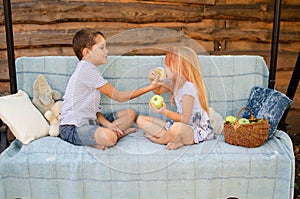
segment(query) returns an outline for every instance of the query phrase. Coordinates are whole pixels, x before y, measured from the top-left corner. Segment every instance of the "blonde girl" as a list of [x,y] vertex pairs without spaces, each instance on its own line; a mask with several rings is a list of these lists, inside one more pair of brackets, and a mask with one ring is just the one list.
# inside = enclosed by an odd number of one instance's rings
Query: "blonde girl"
[[[168,81],[152,91],[156,94],[159,94],[167,92],[171,92],[171,102],[175,102],[177,108],[177,112],[172,111],[167,108],[165,103],[163,103],[163,107],[159,109],[155,108],[153,104],[149,104],[150,108],[155,112],[165,115],[169,119],[166,121],[152,117],[141,115],[137,118],[137,126],[143,130],[146,137],[155,143],[166,144],[167,149],[173,150],[185,145],[190,145],[214,138],[214,133],[209,120],[208,112],[209,110],[205,86],[201,71],[199,59],[195,51],[188,47],[183,46],[174,48],[166,54],[165,60],[166,68],[166,77]],[[151,82],[158,77],[153,69],[149,73],[148,77]]]

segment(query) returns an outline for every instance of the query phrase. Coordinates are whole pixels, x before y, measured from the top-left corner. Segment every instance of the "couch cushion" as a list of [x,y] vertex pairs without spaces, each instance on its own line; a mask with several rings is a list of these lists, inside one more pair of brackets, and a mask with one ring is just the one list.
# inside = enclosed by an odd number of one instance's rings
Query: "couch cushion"
[[[246,106],[250,108],[254,115],[258,118],[264,118],[268,119],[270,126],[268,135],[268,139],[272,138],[274,134],[280,120],[287,107],[292,103],[292,100],[290,99],[285,95],[280,92],[273,89],[259,87],[255,85],[252,89]],[[248,113],[244,112],[243,117],[248,117]]]
[[21,141],[22,143],[27,144],[35,139],[48,135],[49,128],[49,124],[37,108],[33,105],[28,96],[24,91],[20,90],[19,89],[18,93],[12,95],[0,97],[0,117],[7,125],[10,129],[15,137]]

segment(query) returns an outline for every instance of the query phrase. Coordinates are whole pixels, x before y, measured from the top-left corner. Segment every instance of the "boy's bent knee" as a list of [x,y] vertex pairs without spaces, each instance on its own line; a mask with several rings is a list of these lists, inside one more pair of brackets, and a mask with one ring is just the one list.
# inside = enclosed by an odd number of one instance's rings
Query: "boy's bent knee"
[[134,122],[136,119],[136,111],[134,109],[130,108],[128,108],[128,113],[130,117],[130,118],[132,121],[130,122]]
[[111,131],[111,130],[103,128],[98,128],[95,133],[95,138],[97,145],[105,146],[109,147],[110,146],[114,146],[117,142],[118,139],[116,133]]

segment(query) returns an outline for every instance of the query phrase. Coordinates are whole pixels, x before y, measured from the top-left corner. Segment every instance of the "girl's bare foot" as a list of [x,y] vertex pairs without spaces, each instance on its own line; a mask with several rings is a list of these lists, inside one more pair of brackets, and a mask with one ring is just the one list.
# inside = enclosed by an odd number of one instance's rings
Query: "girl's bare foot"
[[185,145],[180,142],[169,142],[166,146],[166,148],[170,150],[174,150],[179,148],[183,146],[183,145]]
[[144,133],[144,136],[150,140],[150,141],[154,142],[156,138],[151,135],[152,134]]
[[149,138],[153,136],[149,134],[144,132],[144,136],[149,139]]
[[148,133],[145,133],[144,131],[144,136],[149,139],[152,138],[159,138],[156,136],[152,135]]

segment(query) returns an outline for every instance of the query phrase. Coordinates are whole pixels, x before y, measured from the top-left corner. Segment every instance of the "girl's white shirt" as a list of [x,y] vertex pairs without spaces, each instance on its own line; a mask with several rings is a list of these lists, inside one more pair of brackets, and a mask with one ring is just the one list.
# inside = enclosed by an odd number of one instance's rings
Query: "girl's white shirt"
[[208,114],[202,107],[199,101],[199,100],[195,86],[192,82],[186,81],[181,88],[179,88],[175,94],[174,98],[178,113],[182,113],[182,99],[184,95],[189,95],[193,97],[194,99],[194,100],[191,117],[190,118],[189,123],[193,122],[191,121],[194,116],[195,113],[201,113],[202,117],[201,119],[202,121],[206,121],[210,119],[209,118]]
[[194,102],[192,111],[194,111],[191,113],[202,112],[203,110],[203,109],[200,104],[197,93],[196,89],[193,83],[188,81],[186,81],[181,88],[179,88],[175,94],[174,98],[178,113],[182,113],[182,99],[185,94],[190,95],[194,98]]

